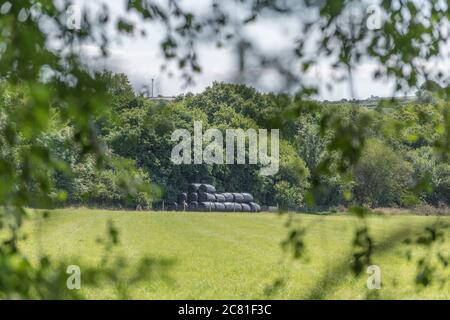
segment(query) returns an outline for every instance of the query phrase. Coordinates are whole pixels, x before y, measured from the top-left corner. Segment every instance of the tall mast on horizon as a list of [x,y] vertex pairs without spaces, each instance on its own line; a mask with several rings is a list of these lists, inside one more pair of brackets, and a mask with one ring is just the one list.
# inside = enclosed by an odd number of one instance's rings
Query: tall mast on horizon
[[153,92],[154,88],[154,78],[152,78],[151,81],[151,98],[155,97],[154,96],[154,90]]

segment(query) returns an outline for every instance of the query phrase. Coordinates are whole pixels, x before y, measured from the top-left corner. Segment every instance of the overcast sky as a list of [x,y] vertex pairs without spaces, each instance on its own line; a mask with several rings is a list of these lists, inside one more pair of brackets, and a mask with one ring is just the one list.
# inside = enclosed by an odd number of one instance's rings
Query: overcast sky
[[[146,37],[125,38],[118,42],[112,44],[109,59],[98,64],[102,67],[127,74],[136,91],[140,91],[143,85],[150,84],[152,78],[155,78],[155,93],[166,96],[170,96],[188,92],[200,92],[214,81],[232,82],[237,72],[236,56],[231,48],[219,49],[213,44],[201,44],[198,49],[199,59],[203,72],[195,77],[195,84],[187,87],[184,86],[184,82],[176,68],[171,69],[174,75],[170,77],[167,72],[160,71],[164,60],[159,45],[163,35],[162,26],[145,24]],[[266,20],[254,25],[246,31],[249,36],[257,41],[258,46],[264,50],[271,50],[275,48],[280,51],[292,50],[293,38],[298,35],[295,21],[287,20]],[[375,65],[368,63],[362,63],[354,72],[354,86],[356,98],[367,98],[372,95],[386,97],[391,95],[393,91],[393,83],[388,81],[373,81],[372,75]],[[321,89],[318,99],[337,100],[344,98],[351,98],[351,91],[348,83],[335,83],[332,91],[327,90],[324,85],[317,81]],[[263,91],[280,91],[280,82],[275,74],[264,72],[256,73],[256,77],[263,80],[251,84]],[[322,60],[313,72],[314,76],[311,81],[330,78],[334,73]],[[195,0],[181,1],[186,7],[196,12],[201,12],[209,1]],[[113,17],[125,12],[123,1],[114,0],[107,2]],[[75,2],[81,6],[92,5],[93,1],[81,0]],[[96,48],[83,48],[88,52]]]

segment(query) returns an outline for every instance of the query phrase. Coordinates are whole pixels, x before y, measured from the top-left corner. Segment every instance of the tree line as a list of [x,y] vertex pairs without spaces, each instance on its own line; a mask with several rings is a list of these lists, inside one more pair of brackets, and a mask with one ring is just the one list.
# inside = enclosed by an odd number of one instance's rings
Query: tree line
[[[80,205],[114,207],[151,207],[151,203],[159,199],[174,201],[190,182],[202,182],[214,184],[219,190],[250,191],[262,204],[294,209],[304,209],[308,207],[330,208],[355,204],[373,207],[410,207],[423,203],[439,206],[450,204],[450,164],[443,159],[435,148],[439,133],[435,128],[443,124],[443,105],[438,100],[420,99],[401,106],[389,101],[374,110],[355,105],[307,101],[285,94],[262,93],[245,85],[215,83],[198,94],[185,94],[170,102],[150,100],[134,92],[125,74],[102,72],[98,77],[106,85],[110,111],[95,115],[93,129],[99,137],[99,147],[104,150],[106,165],[100,167],[95,159],[73,143],[76,131],[72,125],[60,121],[56,110],[50,109],[50,130],[42,134],[33,146],[50,149],[49,161],[68,164],[71,168],[57,167],[46,172],[49,177],[49,192],[58,205]],[[224,131],[229,128],[254,129],[280,128],[280,169],[274,176],[259,176],[259,165],[241,164],[173,164],[170,157],[175,142],[171,141],[172,131],[182,128],[192,131],[194,121],[201,121],[204,129],[215,128]],[[361,123],[370,118],[370,125],[362,132],[354,132],[355,138],[348,148],[362,149],[356,164],[346,165],[332,145],[344,138],[352,139],[351,127]],[[2,110],[26,103],[23,92],[16,87],[9,90],[3,84],[6,93],[2,98]],[[29,147],[29,142],[24,135],[14,150],[1,150],[17,157],[22,149]],[[299,117],[295,117],[299,105],[314,105]],[[364,147],[359,146],[356,137],[361,134],[365,137]],[[24,170],[25,164],[17,159],[18,169]],[[418,94],[419,98],[432,95],[429,91]],[[337,129],[324,132],[324,124]],[[2,111],[3,125],[7,122],[6,113]],[[130,192],[130,179],[137,186]],[[345,128],[345,138],[339,128]],[[290,113],[296,118],[288,121]]]

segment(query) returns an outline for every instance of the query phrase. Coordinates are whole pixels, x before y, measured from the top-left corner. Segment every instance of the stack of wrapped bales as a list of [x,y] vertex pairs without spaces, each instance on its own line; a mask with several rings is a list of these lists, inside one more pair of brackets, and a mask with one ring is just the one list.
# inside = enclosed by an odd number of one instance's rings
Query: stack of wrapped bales
[[249,193],[232,193],[226,192],[217,194],[216,189],[213,185],[208,184],[190,183],[186,193],[180,193],[178,196],[178,210],[199,211],[205,211],[212,212],[210,211],[233,212],[257,212],[261,211],[260,205],[255,202],[253,196]]

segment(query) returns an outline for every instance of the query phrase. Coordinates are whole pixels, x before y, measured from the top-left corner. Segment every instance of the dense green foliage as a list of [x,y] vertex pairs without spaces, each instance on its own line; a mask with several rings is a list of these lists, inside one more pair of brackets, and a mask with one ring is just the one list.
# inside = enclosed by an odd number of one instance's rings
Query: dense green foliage
[[[270,121],[274,115],[294,109],[297,102],[285,95],[263,94],[247,86],[216,83],[200,94],[183,96],[172,102],[160,102],[135,95],[125,75],[108,73],[100,75],[107,85],[114,116],[101,116],[94,122],[99,132],[99,139],[111,161],[106,168],[96,170],[94,160],[89,157],[80,158],[80,153],[71,143],[73,131],[69,126],[58,125],[41,139],[52,152],[52,161],[69,163],[71,167],[69,176],[57,170],[53,175],[52,183],[54,195],[66,195],[61,204],[84,204],[102,206],[150,207],[150,197],[142,192],[131,196],[127,195],[127,188],[121,188],[125,180],[122,176],[153,183],[163,189],[162,197],[167,200],[176,200],[176,194],[186,189],[186,185],[191,182],[213,183],[219,190],[248,191],[264,204],[280,206],[286,208],[300,208],[306,206],[305,199],[306,191],[312,182],[310,172],[317,171],[323,160],[327,159],[330,175],[321,176],[320,189],[316,191],[317,204],[324,207],[355,204],[373,207],[410,206],[425,202],[433,205],[448,204],[449,173],[448,164],[438,162],[438,154],[432,150],[433,142],[438,138],[432,128],[443,121],[438,104],[430,105],[412,101],[407,105],[395,105],[388,109],[373,110],[353,105],[318,104],[316,109],[281,128],[280,155],[280,170],[275,176],[262,176],[258,174],[259,165],[183,164],[179,165],[172,163],[170,156],[176,141],[171,141],[171,134],[176,129],[187,129],[193,134],[193,121],[202,121],[204,131],[212,127],[224,131],[229,128],[256,129],[276,124]],[[365,133],[367,140],[359,160],[340,174],[333,167],[339,166],[337,154],[329,147],[337,137],[336,132],[321,133],[319,121],[333,121],[345,126],[368,116],[374,122]],[[425,178],[429,178],[427,190],[416,191]],[[427,114],[428,121],[420,121],[422,114]],[[120,164],[115,159],[127,160],[127,164]],[[398,123],[402,124],[401,128],[395,127]]]
[[[162,199],[176,201],[176,194],[183,191],[190,182],[213,183],[219,190],[246,191],[253,193],[258,201],[267,205],[278,205],[284,208],[306,207],[305,194],[312,182],[310,172],[316,172],[325,159],[330,174],[321,176],[320,189],[316,190],[317,205],[324,207],[355,204],[373,207],[410,206],[423,202],[435,205],[449,205],[449,164],[439,161],[439,155],[431,148],[439,136],[433,128],[443,122],[441,106],[437,103],[432,105],[412,101],[407,105],[396,105],[386,108],[372,110],[356,105],[317,104],[314,110],[281,127],[280,154],[280,171],[274,176],[258,175],[259,165],[175,164],[171,162],[171,150],[178,141],[171,141],[171,134],[176,129],[187,129],[193,134],[193,121],[202,121],[204,131],[210,128],[218,128],[224,133],[227,128],[256,129],[276,126],[273,115],[293,110],[298,102],[285,95],[263,94],[248,86],[216,83],[200,94],[181,96],[171,103],[147,99],[134,93],[125,75],[106,72],[99,76],[107,87],[112,113],[98,116],[94,122],[100,144],[109,163],[101,169],[97,168],[94,157],[84,155],[74,143],[74,126],[55,120],[49,122],[49,130],[36,141],[50,150],[49,161],[69,165],[69,170],[57,168],[48,172],[50,194],[62,204],[78,204],[116,207],[151,207],[152,196],[144,190],[129,193],[129,179],[149,185],[151,181],[162,189]],[[367,116],[373,121],[364,134],[367,140],[359,161],[337,174],[339,156],[329,147],[338,137],[336,131],[322,132],[320,128],[320,121],[332,121],[342,126],[347,126]],[[11,103],[22,103],[17,92],[5,95],[2,101],[6,110]],[[15,150],[25,149],[29,142],[24,138]],[[416,189],[426,178],[428,183],[425,191]],[[426,121],[421,120],[423,115],[427,116]],[[11,151],[11,157],[19,151]],[[153,200],[159,195],[153,192]]]

